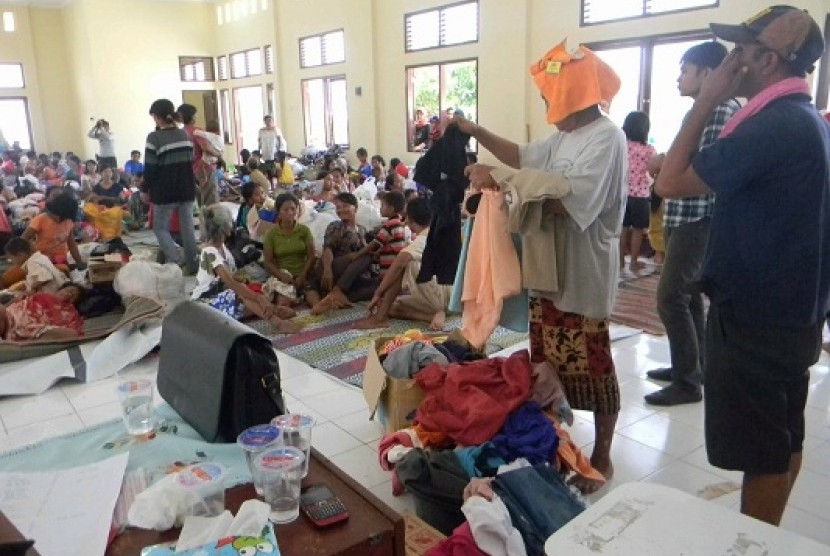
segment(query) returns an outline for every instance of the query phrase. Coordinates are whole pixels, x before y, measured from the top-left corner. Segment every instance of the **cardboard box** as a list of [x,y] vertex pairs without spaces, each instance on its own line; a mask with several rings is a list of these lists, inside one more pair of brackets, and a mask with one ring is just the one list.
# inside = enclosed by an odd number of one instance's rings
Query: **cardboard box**
[[88,278],[91,284],[104,284],[113,282],[118,272],[124,264],[120,261],[94,260],[90,259],[88,265]]
[[383,368],[377,351],[392,337],[381,337],[376,339],[369,351],[363,377],[363,393],[370,411],[370,419],[374,419],[376,413],[386,433],[393,432],[411,426],[417,408],[425,396],[423,392],[414,379],[398,379],[389,377]]

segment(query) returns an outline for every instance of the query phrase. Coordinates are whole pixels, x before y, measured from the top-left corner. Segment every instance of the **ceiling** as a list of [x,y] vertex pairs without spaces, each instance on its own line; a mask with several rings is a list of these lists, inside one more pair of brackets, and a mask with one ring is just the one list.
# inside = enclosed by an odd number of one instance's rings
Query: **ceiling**
[[[62,7],[70,4],[75,0],[0,0],[0,7],[29,6],[47,8],[53,8]],[[131,0],[138,2],[163,2],[182,1],[208,3],[214,3],[215,0]]]

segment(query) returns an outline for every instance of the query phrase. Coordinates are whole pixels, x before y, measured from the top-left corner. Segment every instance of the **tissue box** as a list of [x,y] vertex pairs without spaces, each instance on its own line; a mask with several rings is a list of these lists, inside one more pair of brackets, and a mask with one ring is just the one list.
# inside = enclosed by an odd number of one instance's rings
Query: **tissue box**
[[[280,551],[278,547],[273,525],[270,523],[263,529],[261,537],[248,537],[230,536],[200,547],[181,552],[175,552],[175,544],[156,545],[144,548],[141,552],[141,556],[195,556],[238,556],[242,554],[254,554],[258,556],[280,556]],[[241,549],[251,547],[256,551],[241,552]]]

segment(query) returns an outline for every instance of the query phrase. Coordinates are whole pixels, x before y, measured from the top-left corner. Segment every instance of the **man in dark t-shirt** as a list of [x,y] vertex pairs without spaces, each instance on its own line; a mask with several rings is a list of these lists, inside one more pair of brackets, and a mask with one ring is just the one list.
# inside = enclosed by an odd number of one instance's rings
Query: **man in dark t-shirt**
[[[737,45],[706,81],[663,164],[655,189],[662,196],[672,198],[713,192],[717,195],[702,272],[702,288],[711,301],[706,327],[704,386],[706,448],[709,461],[715,466],[744,472],[741,501],[741,513],[778,525],[799,471],[805,432],[804,412],[809,384],[809,367],[817,361],[830,290],[830,128],[812,104],[805,78],[825,48],[820,28],[807,12],[788,6],[773,6],[739,25],[711,25],[714,35]],[[725,127],[717,142],[697,153],[697,142],[706,120],[718,103],[734,95],[750,99]]]

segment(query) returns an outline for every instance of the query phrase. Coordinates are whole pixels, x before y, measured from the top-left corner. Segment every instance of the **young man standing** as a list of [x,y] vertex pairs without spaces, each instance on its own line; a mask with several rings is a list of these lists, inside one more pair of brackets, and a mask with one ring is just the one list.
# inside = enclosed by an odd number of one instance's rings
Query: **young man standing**
[[276,127],[272,116],[266,115],[263,119],[264,127],[259,130],[258,137],[258,145],[263,161],[269,165],[273,165],[277,152],[282,151],[287,152],[287,145],[280,129]]
[[[702,266],[715,200],[713,193],[666,200],[664,220],[666,244],[666,252],[657,292],[657,309],[666,330],[670,349],[671,367],[648,371],[647,377],[657,380],[672,381],[669,386],[645,396],[646,402],[655,405],[667,406],[698,402],[702,399],[701,389],[704,346],[704,310],[702,294],[695,286]],[[710,41],[693,46],[682,56],[680,75],[677,81],[680,94],[695,99],[700,92],[703,81],[725,58],[727,50],[722,44]],[[715,141],[726,123],[740,107],[736,100],[730,98],[719,104],[709,117],[699,138],[698,147],[701,151]]]
[[[788,6],[772,6],[739,25],[710,24],[714,35],[736,44],[734,49],[704,83],[689,114],[667,154],[656,187],[657,193],[670,199],[713,192],[718,194],[702,271],[703,290],[711,300],[706,326],[705,389],[705,430],[708,459],[713,466],[744,472],[741,499],[741,513],[778,525],[800,469],[805,429],[804,411],[809,387],[809,367],[818,360],[830,289],[830,127],[811,102],[810,89],[805,79],[825,50],[821,29],[807,12]],[[714,108],[735,95],[750,99],[723,130],[718,141],[698,153],[698,141]]]

